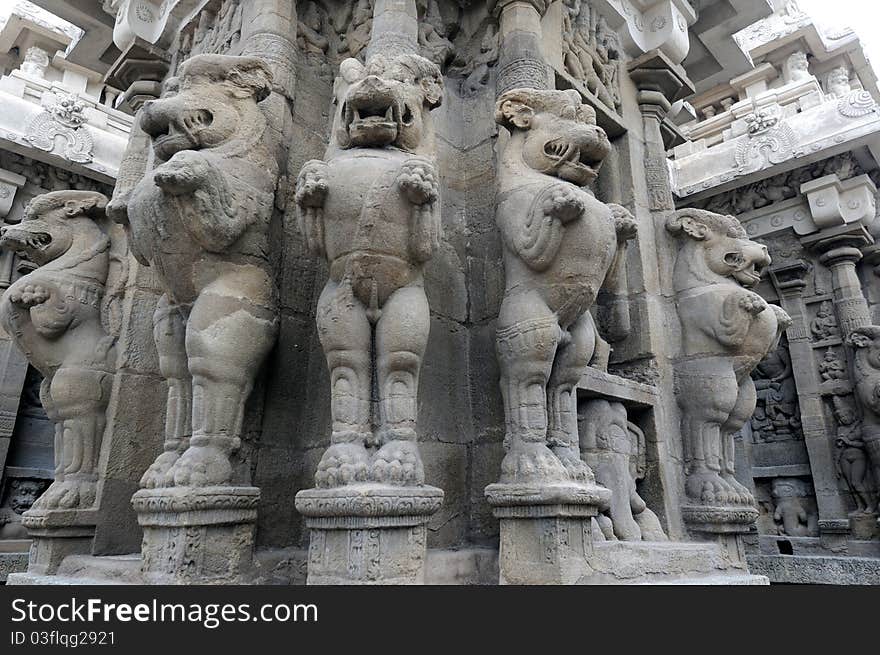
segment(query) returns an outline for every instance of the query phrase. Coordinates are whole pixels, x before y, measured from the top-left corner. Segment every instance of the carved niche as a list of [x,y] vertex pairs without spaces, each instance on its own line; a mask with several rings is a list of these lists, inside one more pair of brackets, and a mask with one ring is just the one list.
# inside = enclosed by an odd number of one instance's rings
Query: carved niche
[[645,435],[635,424],[628,421],[626,409],[622,403],[600,399],[586,401],[579,409],[582,420],[580,434],[580,444],[584,459],[594,472],[597,482],[612,491],[610,505],[599,518],[600,527],[605,537],[627,541],[664,541],[668,540],[656,515],[638,493],[637,482],[645,478],[647,453]]
[[277,328],[276,297],[269,260],[269,230],[278,172],[267,122],[258,103],[269,95],[273,76],[261,59],[219,55],[198,55],[181,64],[178,83],[167,84],[164,97],[143,106],[139,125],[152,142],[153,166],[133,188],[119,188],[109,209],[114,219],[126,226],[132,251],[141,263],[153,267],[165,290],[154,315],[154,334],[162,374],[169,383],[164,451],[143,476],[141,483],[145,488],[228,485],[233,474],[229,459],[240,444],[244,407],[260,365],[274,343]]
[[[317,487],[329,488],[367,481],[396,486],[418,486],[424,483],[424,471],[417,444],[417,397],[419,376],[430,327],[429,305],[424,290],[423,267],[440,246],[441,232],[438,179],[434,163],[435,144],[431,113],[443,100],[443,78],[437,65],[416,54],[399,54],[389,59],[377,54],[365,65],[355,58],[342,62],[337,82],[332,139],[325,161],[311,160],[302,167],[294,194],[300,228],[309,249],[329,262],[330,276],[317,304],[318,334],[330,368],[332,429],[331,444],[320,461],[315,478]],[[371,417],[371,400],[378,397],[378,417]]]
[[760,362],[752,373],[757,396],[757,401],[755,411],[750,420],[753,438],[756,443],[802,439],[800,411],[796,386],[787,342],[783,336],[778,347],[772,351]]
[[600,202],[589,188],[611,147],[604,131],[596,125],[594,109],[582,104],[578,92],[516,89],[503,93],[496,104],[496,121],[510,131],[510,140],[500,159],[496,219],[503,238],[506,290],[499,314],[496,339],[506,420],[506,454],[502,463],[501,484],[572,482],[594,483],[593,473],[580,457],[574,390],[595,352],[599,337],[590,311],[619,251],[635,233],[635,221],[625,208]]
[[[760,281],[762,272],[771,262],[766,246],[750,241],[737,218],[686,208],[674,213],[667,221],[667,229],[678,241],[679,247],[673,275],[677,309],[682,329],[682,354],[674,364],[676,396],[681,413],[681,427],[685,456],[687,497],[694,505],[724,508],[753,507],[754,501],[751,492],[734,478],[734,436],[755,411],[757,393],[749,373],[777,346],[782,333],[791,323],[790,317],[779,307],[770,305],[751,289]],[[750,523],[754,518],[743,512],[739,512],[743,523]]]
[[97,469],[106,412],[116,365],[115,343],[120,323],[120,302],[127,274],[123,240],[105,217],[106,196],[89,191],[58,191],[32,199],[20,224],[0,229],[0,246],[19,252],[38,268],[8,287],[0,303],[0,321],[33,366],[44,376],[40,389],[41,403],[55,426],[55,480],[34,505],[35,509],[87,509],[96,502]]

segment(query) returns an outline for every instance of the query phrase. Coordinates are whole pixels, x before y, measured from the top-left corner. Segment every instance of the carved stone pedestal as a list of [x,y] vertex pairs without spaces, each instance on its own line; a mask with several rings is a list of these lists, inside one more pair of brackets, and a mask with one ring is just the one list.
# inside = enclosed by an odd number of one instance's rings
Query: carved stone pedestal
[[306,524],[310,531],[310,539],[307,584],[316,585],[348,584],[353,585],[423,584],[426,553],[427,524],[433,514],[441,508],[444,494],[442,490],[431,486],[399,487],[365,483],[327,489],[312,489],[300,491],[295,500],[297,510],[306,517]]
[[750,506],[711,506],[691,505],[682,507],[682,516],[686,526],[692,533],[707,540],[717,542],[732,566],[745,569],[747,568],[743,536],[749,533],[758,517],[758,509]]
[[610,493],[607,489],[594,485],[573,483],[541,486],[497,483],[489,485],[485,491],[487,499],[500,523],[499,584],[575,584],[593,572],[589,559],[593,554],[591,519],[609,505]]
[[145,580],[152,584],[241,584],[252,565],[254,538],[260,492],[258,488],[217,486],[203,488],[181,487],[141,490],[134,494],[132,503],[144,532],[142,551],[143,558],[142,569]]
[[28,572],[32,574],[45,575],[55,575],[62,561],[68,556],[91,554],[97,521],[97,510],[38,510],[30,509],[22,515],[22,524],[27,530],[32,539],[29,558]]

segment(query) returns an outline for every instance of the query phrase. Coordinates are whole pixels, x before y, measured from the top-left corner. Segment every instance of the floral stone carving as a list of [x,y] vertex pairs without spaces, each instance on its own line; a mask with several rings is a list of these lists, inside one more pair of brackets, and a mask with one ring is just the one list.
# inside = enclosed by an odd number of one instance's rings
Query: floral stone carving
[[699,210],[687,209],[673,213],[667,221],[667,229],[679,242],[673,280],[677,308],[682,330],[682,353],[675,363],[675,393],[681,413],[681,425],[686,467],[686,495],[692,506],[684,508],[685,519],[704,526],[720,525],[753,522],[758,515],[751,492],[734,478],[734,436],[752,415],[756,405],[756,391],[750,373],[769,352],[777,347],[782,333],[792,321],[784,310],[766,302],[750,289],[759,283],[762,271],[771,263],[766,247],[750,240],[737,218]]
[[266,120],[258,104],[271,90],[271,73],[260,59],[219,55],[200,55],[187,60],[180,68],[178,84],[171,84],[163,98],[146,104],[141,113],[141,126],[152,142],[154,164],[126,198],[115,199],[110,208],[115,220],[127,225],[132,251],[141,262],[154,268],[165,289],[154,316],[154,333],[162,374],[169,380],[165,449],[140,481],[145,488],[180,486],[204,487],[229,484],[232,473],[229,456],[239,446],[244,407],[259,366],[274,343],[277,327],[275,296],[268,257],[268,232],[277,180],[277,164],[271,152]]
[[24,138],[34,147],[47,152],[55,152],[58,137],[64,140],[63,156],[71,161],[86,164],[92,162],[94,144],[92,136],[85,124],[87,119],[84,113],[85,107],[74,95],[62,98],[34,117],[27,127]]
[[4,294],[0,303],[0,321],[33,366],[45,376],[40,389],[40,399],[50,419],[55,423],[55,479],[30,511],[89,509],[95,504],[98,475],[98,460],[105,423],[105,410],[109,399],[116,365],[115,343],[118,329],[118,303],[127,273],[117,237],[105,215],[107,198],[99,193],[87,191],[58,191],[39,196],[32,200],[20,225],[2,227],[1,246],[19,252],[38,268],[15,282]]

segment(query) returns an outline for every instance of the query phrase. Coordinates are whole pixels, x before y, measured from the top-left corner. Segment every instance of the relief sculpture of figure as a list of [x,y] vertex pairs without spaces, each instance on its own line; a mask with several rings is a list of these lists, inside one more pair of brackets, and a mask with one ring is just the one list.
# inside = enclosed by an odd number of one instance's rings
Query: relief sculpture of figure
[[[437,65],[415,54],[401,54],[388,58],[376,54],[365,66],[354,58],[342,62],[335,90],[336,111],[326,161],[307,161],[300,173],[295,192],[300,227],[310,251],[328,260],[330,276],[317,304],[318,333],[330,368],[332,425],[331,444],[318,466],[315,486],[327,488],[368,481],[398,486],[416,486],[424,483],[424,471],[416,440],[419,377],[429,333],[430,319],[422,268],[439,247],[441,235],[438,180],[434,162],[434,132],[430,112],[442,103],[444,81]],[[378,417],[371,417],[371,398],[378,397]]]
[[0,302],[0,322],[31,363],[44,377],[39,394],[44,408],[55,426],[55,480],[32,507],[38,510],[89,508],[95,504],[100,449],[105,425],[105,412],[110,396],[116,365],[116,340],[119,328],[119,302],[126,275],[122,233],[106,218],[107,197],[92,191],[56,191],[32,199],[20,224],[1,228],[0,246],[19,252],[38,268],[9,286]]
[[[585,401],[579,410],[583,420],[580,435],[581,449],[585,460],[594,472],[598,483],[611,490],[612,494],[609,508],[605,513],[610,520],[612,537],[625,541],[668,541],[658,518],[638,493],[637,480],[645,478],[646,468],[646,443],[644,433],[627,419],[627,411],[622,403],[599,399]],[[600,525],[607,520],[604,516],[599,516]]]
[[164,451],[140,480],[144,488],[226,485],[232,480],[230,457],[240,444],[244,407],[261,363],[273,345],[277,329],[276,298],[269,262],[269,227],[278,172],[271,150],[266,119],[258,103],[270,94],[272,78],[268,67],[258,58],[200,54],[185,62],[161,99],[146,104],[141,112],[141,128],[151,139],[154,164],[128,195],[110,202],[112,218],[126,226],[132,251],[141,263],[154,268],[165,290],[154,315],[154,332],[161,372],[169,383]]
[[516,89],[503,93],[496,103],[496,121],[510,131],[510,139],[500,159],[496,219],[502,235],[506,288],[499,314],[496,339],[506,420],[505,452],[500,484],[518,484],[572,482],[594,484],[593,472],[580,458],[574,390],[596,350],[599,337],[590,310],[607,279],[615,259],[627,240],[635,235],[635,221],[625,208],[600,202],[590,188],[611,148],[605,132],[596,125],[594,109],[582,103],[578,92]]
[[[855,357],[853,367],[856,396],[860,403],[863,411],[861,437],[873,477],[875,488],[880,488],[880,326],[870,325],[856,328],[847,340],[849,344],[855,351]],[[868,511],[880,511],[875,496],[874,503],[868,507]]]
[[777,347],[782,334],[792,321],[784,310],[768,303],[751,290],[760,280],[762,272],[771,262],[766,246],[750,241],[737,218],[695,209],[685,209],[670,215],[666,227],[679,243],[673,279],[677,307],[682,329],[682,354],[675,363],[675,392],[681,412],[681,426],[686,464],[686,494],[696,505],[719,506],[754,506],[752,493],[734,477],[734,436],[752,415],[756,405],[756,391],[750,373],[769,352]]

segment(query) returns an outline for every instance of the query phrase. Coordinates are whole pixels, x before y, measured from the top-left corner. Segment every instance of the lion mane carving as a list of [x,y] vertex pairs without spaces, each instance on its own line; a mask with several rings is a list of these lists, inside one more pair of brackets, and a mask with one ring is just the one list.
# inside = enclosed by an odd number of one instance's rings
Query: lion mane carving
[[0,246],[17,251],[39,267],[10,286],[0,301],[0,321],[30,362],[44,377],[40,392],[42,404],[55,426],[55,480],[33,506],[34,510],[90,508],[96,501],[97,467],[116,362],[115,342],[119,332],[121,296],[127,274],[123,235],[106,217],[107,198],[99,193],[87,191],[58,191],[33,198],[20,224],[1,228]]
[[783,332],[792,322],[787,313],[776,305],[770,305],[751,289],[759,283],[762,271],[772,263],[766,247],[750,240],[736,218],[701,210],[685,209],[671,214],[666,225],[668,232],[678,239],[679,246],[673,277],[677,311],[681,325],[682,353],[675,363],[675,392],[681,412],[681,426],[686,462],[686,491],[689,499],[699,505],[722,506],[753,506],[754,500],[749,490],[734,478],[734,436],[753,413],[756,405],[756,392],[750,373],[767,354],[776,347]]
[[567,482],[594,483],[593,474],[580,457],[574,390],[597,348],[598,336],[590,310],[628,239],[636,234],[636,221],[623,206],[601,203],[589,189],[611,147],[605,132],[597,126],[593,108],[583,104],[577,92],[516,89],[504,93],[496,103],[496,122],[510,130],[510,138],[500,160],[496,220],[502,234],[506,288],[498,319],[496,340],[506,418],[506,455],[502,463],[501,483]]
[[140,126],[152,143],[152,166],[136,185],[124,188],[110,205],[114,219],[127,227],[133,252],[141,262],[154,268],[165,289],[154,316],[154,336],[160,359],[160,368],[169,386],[164,450],[140,481],[143,487],[226,485],[233,475],[229,457],[240,444],[244,405],[252,389],[257,370],[273,344],[277,330],[276,297],[269,261],[269,230],[279,169],[271,148],[272,136],[259,102],[270,94],[272,77],[267,65],[258,58],[200,54],[184,62],[160,99],[147,103],[141,111]]
[[[423,266],[439,247],[441,235],[438,180],[433,161],[435,145],[431,111],[442,103],[444,81],[437,65],[415,54],[398,54],[392,57],[372,56],[365,66],[355,59],[343,60],[335,86],[335,115],[331,142],[324,161],[312,160],[301,169],[295,193],[300,228],[311,251],[329,261],[330,276],[317,304],[318,331],[331,373],[332,442],[318,466],[315,484],[326,488],[366,481],[403,486],[421,485],[424,481],[423,467],[416,443],[417,399],[419,375],[429,333],[430,317],[423,279]],[[374,364],[379,413],[377,434],[373,437],[370,403]],[[367,449],[378,442],[380,448],[372,453]],[[371,359],[372,342],[375,346],[375,365]]]

